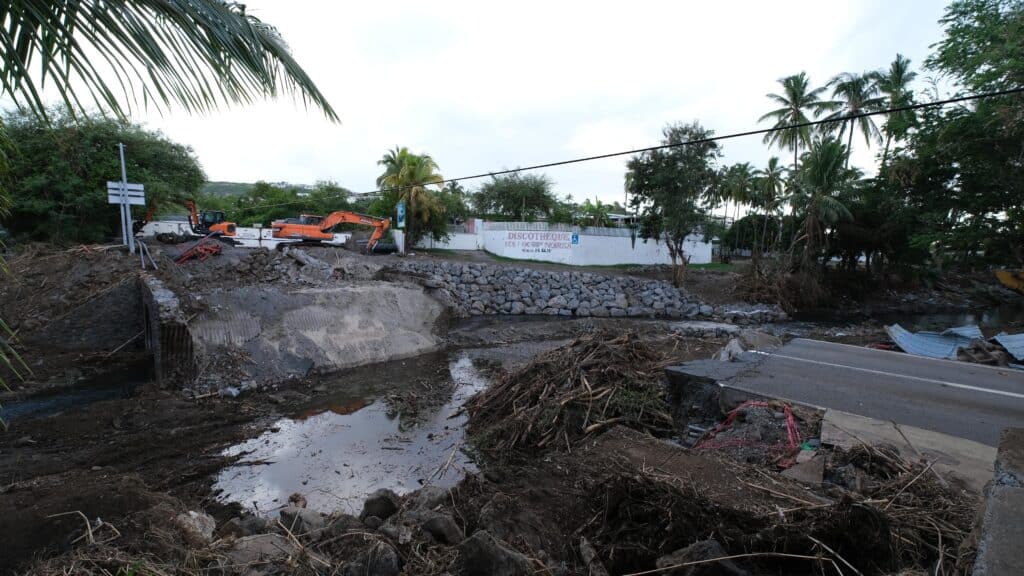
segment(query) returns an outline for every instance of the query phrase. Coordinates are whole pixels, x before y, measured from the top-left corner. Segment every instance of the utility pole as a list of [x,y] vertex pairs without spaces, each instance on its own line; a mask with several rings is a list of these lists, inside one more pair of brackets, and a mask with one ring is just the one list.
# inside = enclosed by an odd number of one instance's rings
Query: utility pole
[[131,254],[135,253],[134,235],[132,229],[131,209],[127,199],[128,189],[128,185],[126,172],[125,153],[125,145],[122,143],[118,143],[121,167],[121,203],[124,243],[128,245]]

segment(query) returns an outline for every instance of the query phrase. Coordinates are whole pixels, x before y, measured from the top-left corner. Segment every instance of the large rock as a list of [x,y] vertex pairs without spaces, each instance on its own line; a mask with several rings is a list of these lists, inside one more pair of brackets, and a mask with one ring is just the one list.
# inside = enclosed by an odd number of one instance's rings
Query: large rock
[[386,489],[379,489],[370,495],[364,503],[363,509],[359,518],[365,521],[369,517],[374,516],[382,520],[386,520],[399,509],[400,501],[399,497],[393,491]]
[[305,535],[316,536],[324,529],[325,525],[324,519],[320,513],[312,509],[289,506],[280,510],[281,523],[290,531],[297,536]]
[[448,491],[436,486],[430,485],[424,487],[413,494],[410,499],[410,503],[413,508],[425,510],[430,510],[448,502],[450,498]]
[[175,523],[182,532],[186,540],[191,544],[198,546],[211,542],[216,525],[215,520],[210,516],[201,512],[190,511],[187,513],[182,513],[175,517]]
[[671,567],[696,562],[729,556],[716,540],[710,539],[698,542],[657,559],[655,567],[662,570],[660,574],[680,576],[749,576],[748,572],[742,569],[730,560],[725,560],[671,569]]
[[341,571],[342,576],[398,576],[401,570],[402,562],[398,554],[392,546],[385,542],[377,542],[372,546],[360,552],[353,561],[345,565]]
[[236,566],[243,566],[265,562],[270,563],[284,560],[298,551],[295,544],[284,536],[276,533],[271,533],[244,537],[235,541],[233,547],[224,553],[231,565]]
[[218,538],[232,537],[239,538],[249,536],[267,531],[268,527],[268,523],[265,519],[255,516],[246,516],[244,517],[235,517],[222,524],[216,533]]
[[452,517],[446,514],[435,513],[422,524],[423,529],[438,541],[444,544],[453,545],[461,543],[464,538],[462,531],[452,518]]
[[533,574],[526,556],[507,547],[488,533],[482,530],[476,532],[459,546],[458,568],[456,573],[462,576],[526,576]]

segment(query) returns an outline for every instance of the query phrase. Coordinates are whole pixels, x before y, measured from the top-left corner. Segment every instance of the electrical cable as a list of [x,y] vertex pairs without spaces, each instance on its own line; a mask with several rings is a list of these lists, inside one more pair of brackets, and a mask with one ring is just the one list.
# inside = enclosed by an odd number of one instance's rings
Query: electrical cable
[[[686,141],[596,155],[478,174],[447,179],[434,183],[439,185],[541,169],[649,152],[685,146],[759,135],[765,135],[776,132],[812,127],[832,123],[838,123],[878,115],[910,111],[1014,94],[1024,93],[1024,86],[998,91],[968,95],[880,110],[866,111],[839,117],[831,117],[779,127],[752,130]],[[344,198],[352,195],[361,196],[400,191],[417,185],[407,185],[398,187],[384,188],[366,192],[345,194]],[[239,208],[230,212],[243,212],[251,210],[300,204],[305,202],[299,200],[282,203],[261,205]]]

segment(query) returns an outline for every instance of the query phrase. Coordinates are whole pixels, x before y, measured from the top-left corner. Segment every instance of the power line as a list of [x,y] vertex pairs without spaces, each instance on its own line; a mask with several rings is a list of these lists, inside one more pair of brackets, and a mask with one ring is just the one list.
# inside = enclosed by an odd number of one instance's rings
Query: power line
[[[1024,87],[963,96],[891,108],[882,110],[866,111],[839,117],[827,118],[784,126],[753,130],[680,142],[577,158],[498,171],[441,180],[438,184],[444,184],[567,165],[604,159],[639,154],[678,147],[766,134],[782,131],[807,128],[832,123],[839,123],[877,115],[897,113],[1014,94],[1024,93]],[[241,212],[249,210],[300,204],[304,201],[292,201],[283,203],[253,206],[237,209],[232,212]],[[360,195],[379,194],[404,190],[416,185],[408,185],[399,187],[385,188],[359,193],[351,193]]]

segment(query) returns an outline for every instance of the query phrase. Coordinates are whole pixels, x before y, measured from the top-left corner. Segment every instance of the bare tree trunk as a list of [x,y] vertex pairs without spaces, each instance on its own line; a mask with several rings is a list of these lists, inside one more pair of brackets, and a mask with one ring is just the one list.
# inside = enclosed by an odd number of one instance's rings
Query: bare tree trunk
[[681,288],[685,280],[689,259],[685,254],[682,245],[685,240],[685,236],[682,241],[678,241],[666,238],[666,244],[669,250],[673,269],[673,285],[677,288]]
[[848,168],[850,160],[850,156],[852,155],[852,142],[854,130],[854,122],[852,119],[850,122],[850,132],[848,138],[848,143],[846,159],[844,168]]
[[886,141],[883,152],[883,156],[880,167],[879,174],[881,174],[885,170],[887,163],[888,154],[892,137],[891,133],[887,133]]

